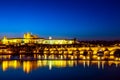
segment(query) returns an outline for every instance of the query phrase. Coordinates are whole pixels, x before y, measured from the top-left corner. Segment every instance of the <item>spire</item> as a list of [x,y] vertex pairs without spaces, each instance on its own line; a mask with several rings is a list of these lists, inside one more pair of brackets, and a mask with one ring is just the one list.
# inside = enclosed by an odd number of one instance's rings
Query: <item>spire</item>
[[6,35],[5,37],[4,35],[3,39],[7,39]]

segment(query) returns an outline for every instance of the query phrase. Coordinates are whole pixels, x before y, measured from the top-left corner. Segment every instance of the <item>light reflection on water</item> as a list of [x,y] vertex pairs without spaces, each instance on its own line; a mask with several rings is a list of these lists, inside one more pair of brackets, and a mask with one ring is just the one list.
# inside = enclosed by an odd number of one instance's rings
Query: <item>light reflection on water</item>
[[99,69],[104,69],[105,66],[109,67],[113,65],[115,65],[116,69],[118,67],[120,67],[120,61],[92,61],[78,60],[39,60],[29,61],[15,60],[8,60],[4,61],[1,61],[1,63],[2,71],[4,72],[8,71],[6,70],[10,68],[17,69],[22,68],[22,69],[25,73],[29,73],[33,71],[32,70],[38,69],[43,67],[47,67],[50,71],[51,70],[54,68],[59,68],[57,69],[61,68],[72,67],[70,68],[77,66],[81,66],[85,68],[86,67],[97,67]]
[[[27,56],[26,58],[26,56],[21,59],[20,59],[16,56],[12,57],[9,55],[3,55],[1,56],[0,57],[0,80],[2,79],[3,80],[37,80],[68,80],[68,79],[72,80],[76,79],[77,80],[115,80],[115,78],[119,78],[120,70],[120,60],[114,60],[116,59],[104,61],[105,60],[74,60],[68,60],[64,59],[63,61],[63,57],[61,60],[61,55],[59,59],[56,59],[54,55],[52,59],[52,57],[49,57],[51,58],[46,60],[44,59],[33,59],[33,56]],[[104,78],[103,76],[110,76]],[[73,55],[72,57],[74,57]]]

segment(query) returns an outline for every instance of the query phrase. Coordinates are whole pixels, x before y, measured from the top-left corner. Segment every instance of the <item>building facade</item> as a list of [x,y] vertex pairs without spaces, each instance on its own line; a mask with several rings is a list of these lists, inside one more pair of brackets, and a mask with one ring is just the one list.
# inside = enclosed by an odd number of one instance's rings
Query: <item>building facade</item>
[[73,44],[74,42],[74,40],[72,39],[52,39],[52,37],[49,37],[49,39],[41,38],[36,35],[32,35],[31,33],[27,33],[23,35],[23,38],[7,38],[5,35],[2,40],[2,44],[7,44],[5,45],[14,44],[27,44],[31,43],[42,44]]

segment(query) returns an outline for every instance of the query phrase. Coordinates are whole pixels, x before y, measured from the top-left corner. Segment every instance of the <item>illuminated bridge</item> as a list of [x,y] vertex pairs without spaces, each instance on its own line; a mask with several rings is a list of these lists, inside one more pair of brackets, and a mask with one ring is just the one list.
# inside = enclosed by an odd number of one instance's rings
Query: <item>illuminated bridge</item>
[[4,46],[0,47],[1,48],[0,50],[0,54],[3,55],[19,55],[21,59],[24,56],[29,55],[33,55],[33,57],[39,59],[37,58],[42,59],[79,59],[94,60],[120,60],[119,58],[120,56],[120,48],[119,46],[103,47],[81,47],[73,45],[72,46],[70,45],[61,45],[63,46],[59,45],[30,45],[16,46],[12,46],[8,45],[10,46]]

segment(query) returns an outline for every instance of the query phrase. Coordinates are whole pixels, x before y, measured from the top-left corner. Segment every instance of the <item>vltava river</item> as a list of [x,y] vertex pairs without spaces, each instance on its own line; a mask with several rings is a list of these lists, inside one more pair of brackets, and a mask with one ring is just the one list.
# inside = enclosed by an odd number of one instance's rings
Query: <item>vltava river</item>
[[120,78],[120,61],[97,61],[79,60],[1,60],[0,63],[0,80],[115,80]]

